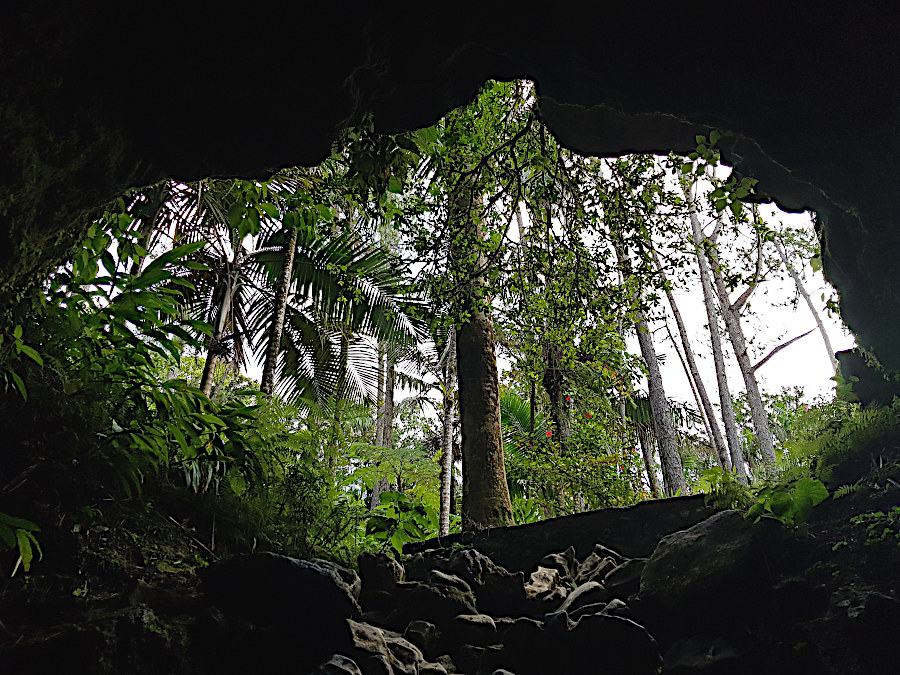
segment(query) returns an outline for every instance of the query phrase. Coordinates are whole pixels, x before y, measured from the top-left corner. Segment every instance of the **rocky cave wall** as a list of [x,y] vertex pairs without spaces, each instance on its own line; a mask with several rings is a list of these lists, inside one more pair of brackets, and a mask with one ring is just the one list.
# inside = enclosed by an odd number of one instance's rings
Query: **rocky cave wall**
[[0,215],[0,297],[5,305],[19,297],[53,265],[65,258],[86,227],[86,213],[126,189],[170,177],[261,176],[280,166],[315,163],[327,153],[336,129],[372,111],[379,130],[393,131],[427,125],[472,96],[485,78],[529,77],[538,83],[544,118],[563,143],[586,154],[613,155],[631,151],[692,151],[695,135],[718,127],[738,134],[722,150],[726,161],[759,180],[758,191],[789,209],[815,208],[822,217],[825,271],[841,292],[843,317],[886,366],[900,370],[900,290],[893,271],[900,244],[895,202],[900,164],[900,55],[896,37],[900,15],[888,4],[757,3],[745,9],[705,3],[687,9],[677,3],[654,12],[632,3],[594,3],[590,9],[526,12],[507,3],[395,4],[388,10],[378,3],[324,3],[309,14],[299,3],[292,10],[248,6],[234,11],[148,8],[138,12],[100,1],[76,4],[30,3],[0,27]]

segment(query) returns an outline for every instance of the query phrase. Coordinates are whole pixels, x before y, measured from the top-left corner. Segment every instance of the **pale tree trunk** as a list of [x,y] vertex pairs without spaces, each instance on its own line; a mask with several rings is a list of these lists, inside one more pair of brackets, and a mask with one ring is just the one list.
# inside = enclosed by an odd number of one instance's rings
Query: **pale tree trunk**
[[273,395],[274,389],[275,372],[284,328],[289,290],[293,269],[295,252],[298,235],[298,228],[291,228],[287,236],[287,241],[285,245],[283,265],[276,283],[274,301],[274,309],[269,330],[268,341],[260,389],[269,399]]
[[[386,355],[385,359],[386,363],[383,396],[383,402],[381,408],[381,421],[380,438],[377,442],[382,447],[390,450],[393,446],[394,391],[395,381],[395,366]],[[374,486],[370,508],[374,510],[381,502],[380,498],[382,493],[390,490],[390,481],[385,477],[379,479]]]
[[668,496],[686,492],[683,468],[677,445],[677,440],[669,404],[666,398],[655,350],[643,312],[638,311],[637,316],[636,327],[642,355],[647,366],[649,398],[652,412],[654,429],[658,445],[665,489]]
[[[732,466],[739,481],[746,484],[748,482],[740,437],[737,426],[725,369],[725,361],[718,326],[718,318],[715,305],[715,294],[708,263],[702,252],[704,239],[698,218],[691,202],[690,217],[693,241],[695,247],[709,329],[719,394],[720,407]],[[690,200],[690,193],[686,194]]]
[[462,517],[464,529],[473,530],[513,524],[512,511],[505,471],[499,401],[499,383],[495,352],[495,334],[488,301],[484,296],[484,279],[481,273],[487,261],[479,245],[484,238],[477,211],[478,205],[471,185],[461,189],[453,198],[451,220],[451,269],[460,286],[459,310],[462,319],[457,330],[457,368],[463,463],[463,498]]
[[819,314],[811,298],[798,274],[790,263],[784,248],[779,240],[776,237],[773,242],[780,257],[794,282],[799,294],[802,296],[815,320],[819,331],[822,337],[835,376],[839,376],[839,365],[829,337]]
[[211,396],[214,383],[215,368],[218,362],[220,345],[224,335],[231,309],[232,301],[234,296],[237,271],[229,271],[225,281],[225,285],[215,319],[212,336],[212,343],[208,352],[200,383],[200,389],[207,398]]
[[[688,365],[690,378],[692,381],[706,418],[713,446],[717,454],[720,466],[725,471],[731,471],[732,466],[727,447],[716,419],[713,407],[700,374],[683,319],[670,288],[664,283],[665,292],[677,326],[684,353],[684,358]],[[658,272],[664,282],[666,279],[664,271],[655,250],[652,254]]]
[[[717,294],[725,323],[745,384],[755,436],[761,452],[767,474],[774,473],[776,460],[773,437],[755,375],[754,369],[747,351],[746,342],[740,322],[738,310],[742,302],[737,301],[732,305],[721,271],[718,266],[716,253],[711,243],[707,251]],[[746,298],[749,294],[745,292],[741,298]]]
[[451,326],[448,331],[447,359],[445,369],[443,388],[443,432],[442,437],[440,510],[439,531],[439,536],[446,536],[449,532],[449,524],[451,509],[451,488],[453,480],[453,450],[454,394],[456,365],[455,363],[456,349],[455,327]]
[[634,424],[635,430],[641,450],[651,494],[655,498],[659,498],[661,495],[656,474],[654,469],[653,450],[653,437],[649,430],[638,424]]

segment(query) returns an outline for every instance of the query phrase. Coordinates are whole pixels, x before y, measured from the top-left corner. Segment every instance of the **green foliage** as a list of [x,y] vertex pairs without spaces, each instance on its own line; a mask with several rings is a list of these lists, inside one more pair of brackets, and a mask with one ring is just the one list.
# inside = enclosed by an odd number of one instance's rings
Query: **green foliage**
[[862,409],[856,404],[836,400],[822,406],[811,407],[802,415],[798,424],[804,424],[787,444],[787,450],[791,457],[807,457],[816,477],[826,482],[832,479],[834,468],[845,461],[855,459],[868,465],[867,453],[879,455],[886,442],[900,435],[900,400],[889,407],[870,410]]
[[29,572],[34,556],[34,550],[37,550],[39,558],[42,557],[42,552],[34,533],[41,530],[35,523],[0,512],[0,546],[4,549],[18,549],[19,557],[16,567],[21,563],[25,572]]
[[743,510],[750,508],[756,500],[751,488],[739,482],[732,473],[724,472],[720,467],[712,467],[701,472],[702,478],[695,487],[705,495],[705,502],[715,508]]
[[744,516],[758,522],[762,518],[773,518],[788,526],[796,526],[806,523],[814,507],[828,498],[828,492],[824,485],[821,481],[811,478],[802,478],[796,481],[765,486],[754,490],[757,497],[757,503],[752,506]]
[[879,511],[861,514],[854,516],[849,520],[855,525],[866,529],[866,545],[870,545],[894,541],[900,547],[900,506],[893,506],[887,513]]
[[369,518],[366,527],[366,534],[377,541],[384,542],[383,548],[390,546],[396,555],[401,555],[404,544],[437,536],[438,528],[438,512],[428,508],[426,504],[403,492],[382,492],[381,497],[381,504]]

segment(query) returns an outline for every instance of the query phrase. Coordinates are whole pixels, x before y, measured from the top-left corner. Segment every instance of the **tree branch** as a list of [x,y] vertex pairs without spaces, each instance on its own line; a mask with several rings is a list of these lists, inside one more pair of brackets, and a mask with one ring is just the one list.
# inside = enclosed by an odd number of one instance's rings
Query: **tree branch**
[[755,365],[753,367],[754,372],[763,365],[776,354],[796,341],[812,333],[816,329],[814,328],[782,344],[775,348],[765,357]]

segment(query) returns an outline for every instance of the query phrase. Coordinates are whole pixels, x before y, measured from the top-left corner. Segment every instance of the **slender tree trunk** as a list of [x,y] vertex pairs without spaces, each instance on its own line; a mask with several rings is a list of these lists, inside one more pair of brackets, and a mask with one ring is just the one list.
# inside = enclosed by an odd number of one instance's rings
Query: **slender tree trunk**
[[[390,450],[393,446],[394,391],[395,381],[395,366],[386,355],[386,362],[383,399],[381,415],[382,420],[381,427],[381,436],[379,445]],[[386,477],[378,480],[374,486],[370,508],[374,510],[381,502],[380,498],[382,493],[390,489],[390,482]]]
[[666,494],[670,496],[687,491],[681,459],[678,451],[677,440],[669,404],[666,398],[655,350],[643,312],[638,311],[636,326],[641,351],[648,370],[648,382],[649,398],[653,415],[654,430],[658,445]]
[[284,253],[284,261],[276,283],[274,301],[274,309],[270,326],[266,353],[261,381],[261,391],[269,398],[273,395],[276,365],[280,350],[286,314],[288,296],[293,269],[295,251],[298,235],[298,228],[291,228],[288,233]]
[[460,416],[462,432],[463,478],[463,528],[471,530],[512,524],[513,520],[504,462],[499,400],[499,383],[495,352],[495,334],[488,301],[484,296],[484,280],[482,274],[486,261],[480,246],[483,238],[473,186],[462,188],[454,197],[451,218],[451,268],[461,287],[459,306],[461,319],[457,331],[457,368]]
[[455,327],[451,326],[448,332],[447,361],[445,368],[443,395],[443,425],[441,465],[441,481],[440,504],[439,535],[444,536],[449,533],[449,521],[451,510],[451,489],[453,478],[453,437],[455,372],[456,368],[455,362],[456,350]]
[[690,218],[692,229],[693,242],[695,247],[709,329],[719,394],[720,407],[732,466],[739,481],[746,484],[748,482],[740,437],[738,430],[726,374],[725,363],[718,326],[718,319],[715,304],[715,295],[708,263],[702,252],[704,239],[697,215],[691,202]]
[[[720,466],[725,471],[732,471],[732,465],[726,444],[715,416],[714,410],[699,371],[683,319],[670,288],[664,283],[664,289],[678,329],[684,353],[684,357],[689,369],[689,375],[698,396],[709,427],[710,435],[714,448],[717,454]],[[665,274],[656,252],[652,250],[652,254],[657,270],[665,283]]]
[[776,460],[774,446],[774,440],[753,368],[748,352],[738,313],[731,304],[723,277],[717,265],[715,250],[708,250],[715,285],[726,326],[745,384],[755,436],[765,463],[767,472],[774,472]]
[[656,474],[654,469],[653,452],[653,438],[649,431],[641,425],[635,424],[635,429],[642,454],[651,494],[655,498],[659,498],[661,495]]
[[236,277],[237,271],[229,271],[225,281],[225,286],[222,291],[222,297],[218,308],[213,327],[212,341],[207,356],[200,382],[200,389],[207,397],[211,395],[214,383],[215,367],[218,362],[222,341],[231,311],[232,300],[235,292]]
[[814,304],[801,279],[790,263],[787,256],[784,248],[779,240],[775,237],[774,242],[776,250],[794,282],[799,294],[802,296],[815,320],[819,331],[822,337],[835,376],[839,376],[839,364],[837,360],[829,337],[822,321],[819,313],[816,309]]

